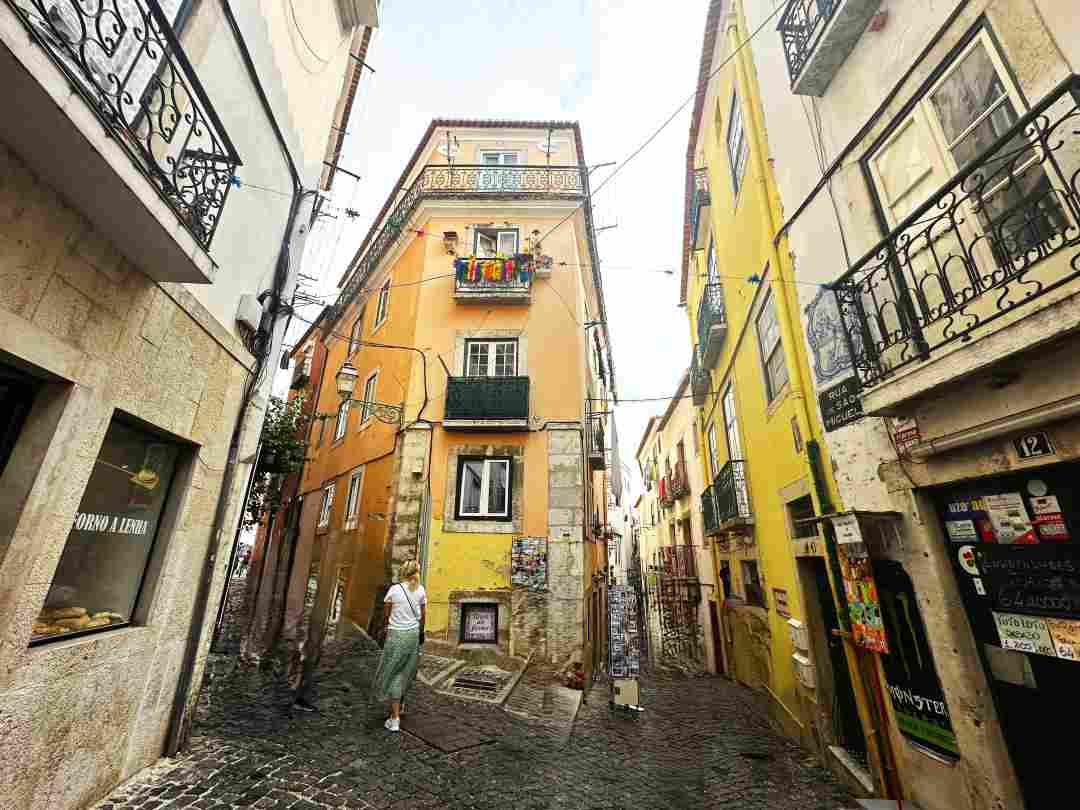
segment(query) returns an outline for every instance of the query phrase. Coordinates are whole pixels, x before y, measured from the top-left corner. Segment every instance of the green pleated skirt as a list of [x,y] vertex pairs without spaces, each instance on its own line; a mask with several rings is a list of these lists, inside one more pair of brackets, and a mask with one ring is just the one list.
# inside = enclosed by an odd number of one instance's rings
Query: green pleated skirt
[[374,678],[372,699],[376,701],[400,700],[408,691],[416,677],[419,654],[419,629],[411,630],[390,630],[388,634]]

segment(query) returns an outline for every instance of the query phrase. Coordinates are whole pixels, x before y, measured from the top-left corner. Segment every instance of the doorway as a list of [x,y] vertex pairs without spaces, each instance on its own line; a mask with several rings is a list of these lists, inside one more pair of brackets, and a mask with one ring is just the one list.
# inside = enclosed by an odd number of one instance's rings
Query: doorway
[[941,524],[943,538],[1013,763],[1027,807],[1052,807],[1060,803],[1074,759],[1070,746],[1057,744],[1047,737],[1049,730],[1073,728],[1080,722],[1080,703],[1074,691],[1080,671],[1080,463],[1064,463],[970,481],[937,489],[932,494]]
[[715,601],[709,599],[708,606],[711,632],[713,645],[714,659],[714,667],[717,674],[728,675],[724,660],[722,634],[718,609]]
[[27,417],[39,385],[37,381],[9,366],[0,363],[0,476],[2,476]]

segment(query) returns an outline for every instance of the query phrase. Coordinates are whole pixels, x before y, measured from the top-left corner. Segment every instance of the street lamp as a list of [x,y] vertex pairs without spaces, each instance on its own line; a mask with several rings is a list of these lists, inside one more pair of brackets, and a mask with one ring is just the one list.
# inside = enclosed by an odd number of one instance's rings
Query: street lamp
[[336,385],[339,396],[343,399],[351,397],[354,388],[359,375],[358,372],[347,359],[335,376]]
[[[335,375],[335,382],[338,394],[342,401],[359,404],[362,408],[365,415],[369,414],[388,424],[401,424],[403,412],[403,407],[380,403],[376,401],[358,400],[352,397],[352,393],[360,373],[347,359]],[[325,414],[325,418],[330,418],[334,414]]]

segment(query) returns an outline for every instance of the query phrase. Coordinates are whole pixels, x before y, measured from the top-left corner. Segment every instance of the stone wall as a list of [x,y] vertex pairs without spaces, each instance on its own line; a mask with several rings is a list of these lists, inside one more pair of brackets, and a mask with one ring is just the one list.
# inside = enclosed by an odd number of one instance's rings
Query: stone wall
[[[0,352],[45,380],[0,482],[4,515],[0,532],[0,650],[0,791],[6,807],[59,809],[84,806],[161,756],[192,619],[195,596],[209,546],[217,552],[210,604],[220,596],[239,500],[249,467],[241,463],[234,478],[233,505],[218,537],[210,534],[242,391],[253,357],[181,286],[151,282],[6,148],[0,144]],[[31,623],[43,604],[108,425],[116,412],[126,413],[177,439],[183,448],[146,583],[131,626],[29,649]],[[258,401],[246,414],[248,428],[239,459],[252,453],[264,403]],[[199,660],[205,660],[209,631],[200,643]]]
[[548,660],[554,664],[582,659],[584,606],[584,559],[583,536],[585,520],[584,505],[585,494],[581,427],[576,425],[572,427],[548,429],[549,507],[548,579],[549,583],[547,630],[548,641],[547,650]]

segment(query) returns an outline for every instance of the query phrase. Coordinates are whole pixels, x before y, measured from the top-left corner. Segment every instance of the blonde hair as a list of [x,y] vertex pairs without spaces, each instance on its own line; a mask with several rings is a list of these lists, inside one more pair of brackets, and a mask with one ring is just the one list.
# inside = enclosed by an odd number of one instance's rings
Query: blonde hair
[[[420,568],[418,562],[415,560],[408,560],[402,564],[399,573],[399,580],[404,581],[409,580],[419,575]],[[411,588],[415,590],[415,585]]]

